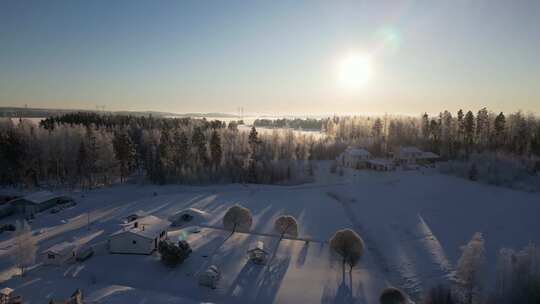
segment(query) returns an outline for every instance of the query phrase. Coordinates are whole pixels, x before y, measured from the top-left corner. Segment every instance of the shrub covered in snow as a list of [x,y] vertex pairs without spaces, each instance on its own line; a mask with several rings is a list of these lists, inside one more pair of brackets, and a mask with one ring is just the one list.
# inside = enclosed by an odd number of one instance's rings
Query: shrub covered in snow
[[408,302],[406,295],[400,290],[396,288],[390,287],[385,289],[384,289],[379,298],[380,304],[407,304]]
[[457,304],[457,302],[454,297],[450,288],[447,287],[442,285],[441,285],[434,287],[429,290],[422,303],[425,304]]
[[474,154],[466,161],[457,160],[439,164],[439,169],[441,173],[453,175],[494,185],[529,191],[540,191],[540,176],[531,169],[525,158],[493,153],[485,153],[481,154]]
[[161,255],[161,259],[163,263],[169,266],[174,266],[181,263],[189,256],[192,251],[189,245],[186,241],[181,241],[176,244],[166,241],[160,241],[159,246],[159,251]]
[[223,219],[224,228],[231,231],[232,233],[237,232],[248,232],[253,222],[251,213],[248,209],[243,207],[239,205],[234,205],[228,209]]
[[484,240],[482,234],[477,232],[466,245],[462,247],[462,255],[459,260],[456,270],[457,288],[456,292],[461,301],[466,304],[480,303],[482,292],[483,282],[485,278],[484,273],[485,255]]
[[511,249],[501,249],[498,255],[497,272],[495,289],[489,300],[489,303],[497,304],[510,303],[540,303],[540,248],[532,244],[519,251]]

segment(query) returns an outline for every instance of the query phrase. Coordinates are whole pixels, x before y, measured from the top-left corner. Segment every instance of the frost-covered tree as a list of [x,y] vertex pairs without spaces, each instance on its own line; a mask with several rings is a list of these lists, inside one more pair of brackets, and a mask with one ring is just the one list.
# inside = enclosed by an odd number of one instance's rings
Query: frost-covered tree
[[355,266],[363,255],[365,250],[365,246],[363,240],[357,233],[350,229],[343,229],[337,231],[330,240],[330,248],[339,255],[341,256],[342,260],[342,267],[344,272],[345,264],[349,265],[350,271]]
[[462,247],[462,254],[458,262],[456,272],[456,276],[458,287],[458,294],[464,303],[467,304],[480,303],[484,270],[485,256],[484,240],[481,233],[477,232],[466,245]]
[[32,235],[32,231],[30,226],[25,220],[16,222],[15,243],[13,256],[16,266],[20,269],[21,275],[25,275],[25,269],[30,266],[35,262],[36,254],[37,249],[36,242]]
[[248,232],[250,229],[253,222],[251,212],[246,208],[239,205],[234,205],[228,209],[224,216],[223,221],[224,228],[231,231],[231,235],[237,232]]
[[282,215],[275,220],[274,225],[274,231],[276,231],[280,236],[280,240],[285,236],[297,237],[298,235],[298,224],[296,220],[293,216],[289,215]]
[[389,288],[385,288],[381,293],[379,300],[380,304],[407,304],[408,302],[407,297],[404,292],[396,288],[390,287]]

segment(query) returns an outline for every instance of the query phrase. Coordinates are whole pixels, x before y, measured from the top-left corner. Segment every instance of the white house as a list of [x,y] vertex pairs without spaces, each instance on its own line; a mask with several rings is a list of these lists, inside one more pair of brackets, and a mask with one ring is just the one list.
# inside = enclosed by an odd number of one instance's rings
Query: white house
[[406,147],[399,147],[395,150],[394,155],[394,160],[396,163],[405,167],[416,167],[419,162],[427,162],[439,159],[439,157],[437,154],[430,152],[425,152],[416,147],[410,146]]
[[63,195],[56,194],[48,191],[39,191],[23,197],[11,201],[8,203],[15,207],[17,211],[26,215],[33,215],[44,210],[51,208],[58,204],[61,204],[73,201],[71,197]]
[[109,250],[111,253],[130,254],[150,254],[157,249],[160,241],[166,239],[167,235],[167,229],[171,223],[155,216],[150,215],[135,220],[121,230],[111,235],[108,242]]
[[207,222],[210,218],[210,216],[207,212],[194,208],[187,208],[176,213],[170,216],[168,219],[171,223],[171,226],[176,227],[186,226],[191,225],[196,225]]
[[44,264],[49,265],[62,265],[68,262],[75,260],[76,252],[76,248],[75,244],[68,242],[63,242],[53,246],[46,250],[42,252]]
[[355,148],[349,147],[342,153],[338,156],[337,160],[339,164],[343,166],[357,169],[364,168],[367,162],[371,157],[370,152],[364,149],[360,148]]

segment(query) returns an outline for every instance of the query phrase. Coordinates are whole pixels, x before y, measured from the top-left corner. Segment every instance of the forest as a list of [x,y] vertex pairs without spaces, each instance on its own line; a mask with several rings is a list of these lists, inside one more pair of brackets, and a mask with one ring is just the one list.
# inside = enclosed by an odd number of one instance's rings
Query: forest
[[287,183],[308,181],[312,175],[315,164],[312,160],[332,160],[348,146],[365,147],[377,157],[386,157],[396,146],[411,145],[437,153],[445,160],[468,160],[479,154],[488,153],[524,160],[540,156],[540,121],[535,116],[517,112],[509,114],[491,112],[482,107],[475,115],[472,111],[459,111],[454,115],[445,110],[436,116],[422,115],[418,117],[392,116],[371,117],[365,116],[334,117],[318,120],[309,120],[306,125],[319,125],[324,136],[316,137],[295,132],[291,128],[300,124],[297,119],[265,122],[261,126],[290,127],[260,134],[254,125],[249,132],[239,130],[237,120],[226,123],[222,121],[190,118],[169,118],[81,112],[48,117],[37,125],[24,119],[15,120],[5,119],[0,120],[0,181],[2,185],[15,185],[31,187],[43,185],[63,185],[71,187],[92,187],[130,180],[138,180],[161,184],[174,183],[193,184],[216,183]]

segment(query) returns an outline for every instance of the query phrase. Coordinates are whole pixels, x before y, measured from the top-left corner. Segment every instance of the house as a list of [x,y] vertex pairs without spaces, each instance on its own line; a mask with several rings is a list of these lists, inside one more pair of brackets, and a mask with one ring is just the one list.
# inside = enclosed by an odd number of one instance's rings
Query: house
[[261,241],[257,241],[255,247],[247,251],[250,260],[256,264],[265,264],[267,259],[268,253],[268,252],[264,250],[264,243]]
[[166,239],[167,235],[167,229],[171,223],[155,216],[150,215],[137,219],[121,230],[111,235],[108,242],[109,250],[112,253],[127,254],[150,254],[156,250],[160,241]]
[[72,243],[68,242],[62,242],[51,247],[43,252],[43,261],[45,265],[62,265],[69,262],[74,261],[76,256],[76,245]]
[[414,168],[418,166],[418,164],[431,162],[440,158],[437,154],[430,152],[425,152],[416,147],[412,146],[408,146],[406,147],[399,147],[395,150],[394,155],[394,159],[395,163],[402,166],[406,168]]
[[49,191],[39,191],[23,197],[13,200],[8,203],[15,207],[16,211],[25,215],[30,216],[42,211],[53,207],[58,204],[62,204],[67,203],[73,201],[71,197],[63,195],[56,194]]
[[360,148],[356,148],[348,147],[344,152],[339,155],[337,159],[338,163],[342,166],[356,169],[365,168],[368,160],[371,158],[370,152],[364,149]]
[[170,216],[168,219],[171,223],[171,226],[175,227],[191,225],[197,225],[201,223],[207,222],[211,216],[207,212],[194,208],[187,208],[176,213]]

